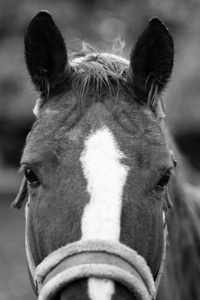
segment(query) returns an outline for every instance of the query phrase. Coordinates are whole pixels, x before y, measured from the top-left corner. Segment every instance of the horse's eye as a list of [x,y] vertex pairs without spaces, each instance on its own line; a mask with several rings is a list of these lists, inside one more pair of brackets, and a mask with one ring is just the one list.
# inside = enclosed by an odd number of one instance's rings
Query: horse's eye
[[160,190],[164,190],[168,183],[170,179],[171,174],[171,170],[168,170],[164,175],[159,181],[156,186],[156,188]]
[[30,185],[35,187],[39,185],[40,183],[38,178],[34,172],[29,168],[27,168],[29,167],[25,168],[24,173],[27,180]]

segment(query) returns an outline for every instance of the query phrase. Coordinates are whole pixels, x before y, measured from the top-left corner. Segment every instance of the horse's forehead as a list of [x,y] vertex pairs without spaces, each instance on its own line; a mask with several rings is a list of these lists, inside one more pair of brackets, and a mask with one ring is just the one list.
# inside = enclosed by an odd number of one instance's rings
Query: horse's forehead
[[[105,97],[105,103],[97,102],[88,106],[87,108],[87,104],[82,107],[77,105],[77,101],[72,92],[59,98],[52,101],[45,106],[41,115],[38,119],[31,135],[31,139],[40,139],[43,134],[47,139],[52,140],[65,137],[75,141],[77,137],[82,133],[83,137],[91,131],[95,131],[105,125],[112,128],[114,130],[118,129],[119,130],[128,133],[144,134],[146,132],[150,135],[160,135],[160,128],[156,120],[153,116],[149,109],[144,108],[132,105],[132,104],[123,100],[127,97],[122,94],[117,101],[113,98],[109,97]],[[71,105],[73,101],[74,105]],[[116,132],[116,138],[117,136],[117,130]]]
[[57,102],[55,105],[52,104],[45,107],[41,117],[37,121],[31,134],[27,141],[24,153],[30,156],[39,156],[41,160],[46,157],[49,157],[46,154],[50,152],[53,159],[54,154],[61,158],[67,155],[70,156],[70,153],[81,153],[81,151],[84,147],[84,143],[88,136],[93,132],[95,132],[104,127],[109,128],[113,133],[117,143],[122,150],[129,154],[129,157],[133,157],[135,152],[140,152],[140,162],[142,159],[142,154],[150,153],[151,152],[155,154],[156,149],[162,148],[163,140],[164,138],[160,129],[156,121],[148,110],[135,108],[131,105],[122,101],[114,108],[112,105],[112,110],[104,105],[103,103],[96,103],[83,113],[80,109],[74,110],[71,106],[71,109],[66,109],[64,103],[66,100],[64,96],[60,101],[60,107]]

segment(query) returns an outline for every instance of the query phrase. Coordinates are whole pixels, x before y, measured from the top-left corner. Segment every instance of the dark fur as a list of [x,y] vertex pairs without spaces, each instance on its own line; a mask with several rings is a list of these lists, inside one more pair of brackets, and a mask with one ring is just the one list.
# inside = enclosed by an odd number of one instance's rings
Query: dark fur
[[43,97],[48,97],[51,89],[51,92],[54,87],[64,80],[64,76],[65,70],[67,63],[68,58],[64,40],[59,30],[55,24],[50,14],[46,11],[42,11],[34,18],[29,25],[25,34],[25,58],[28,70],[32,80],[38,91],[40,91]]
[[160,93],[166,85],[170,78],[172,73],[174,58],[174,50],[173,41],[171,36],[168,30],[161,21],[154,17],[149,23],[149,25],[139,38],[135,46],[132,50],[130,58],[131,72],[133,76],[133,83],[135,87],[141,95],[142,98],[147,99],[150,91],[152,88]]

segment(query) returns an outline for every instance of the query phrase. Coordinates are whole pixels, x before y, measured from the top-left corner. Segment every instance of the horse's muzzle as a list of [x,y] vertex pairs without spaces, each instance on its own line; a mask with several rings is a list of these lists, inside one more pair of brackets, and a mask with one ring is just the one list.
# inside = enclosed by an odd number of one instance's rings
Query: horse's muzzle
[[79,279],[88,278],[92,277],[97,278],[110,279],[123,285],[132,293],[136,300],[147,300],[154,299],[156,291],[155,284],[151,272],[144,259],[135,251],[120,243],[98,240],[92,241],[78,241],[67,245],[50,254],[36,269],[35,278],[38,295],[38,300],[51,300],[59,293],[71,283]]

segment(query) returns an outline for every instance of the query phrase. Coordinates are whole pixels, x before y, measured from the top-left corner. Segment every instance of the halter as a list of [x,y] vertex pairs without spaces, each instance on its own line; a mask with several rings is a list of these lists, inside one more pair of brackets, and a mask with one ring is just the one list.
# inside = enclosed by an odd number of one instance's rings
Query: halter
[[60,291],[69,284],[77,279],[93,277],[98,278],[110,279],[123,285],[133,294],[139,299],[144,300],[155,300],[158,288],[163,271],[165,261],[167,244],[167,236],[168,232],[166,223],[164,223],[164,242],[161,263],[155,282],[149,268],[146,263],[145,259],[130,248],[118,242],[97,240],[89,241],[79,241],[72,243],[60,248],[49,255],[36,267],[31,252],[28,235],[29,229],[29,202],[28,200],[25,210],[26,221],[25,240],[27,262],[35,288],[35,290],[38,295],[38,300],[51,300]]

